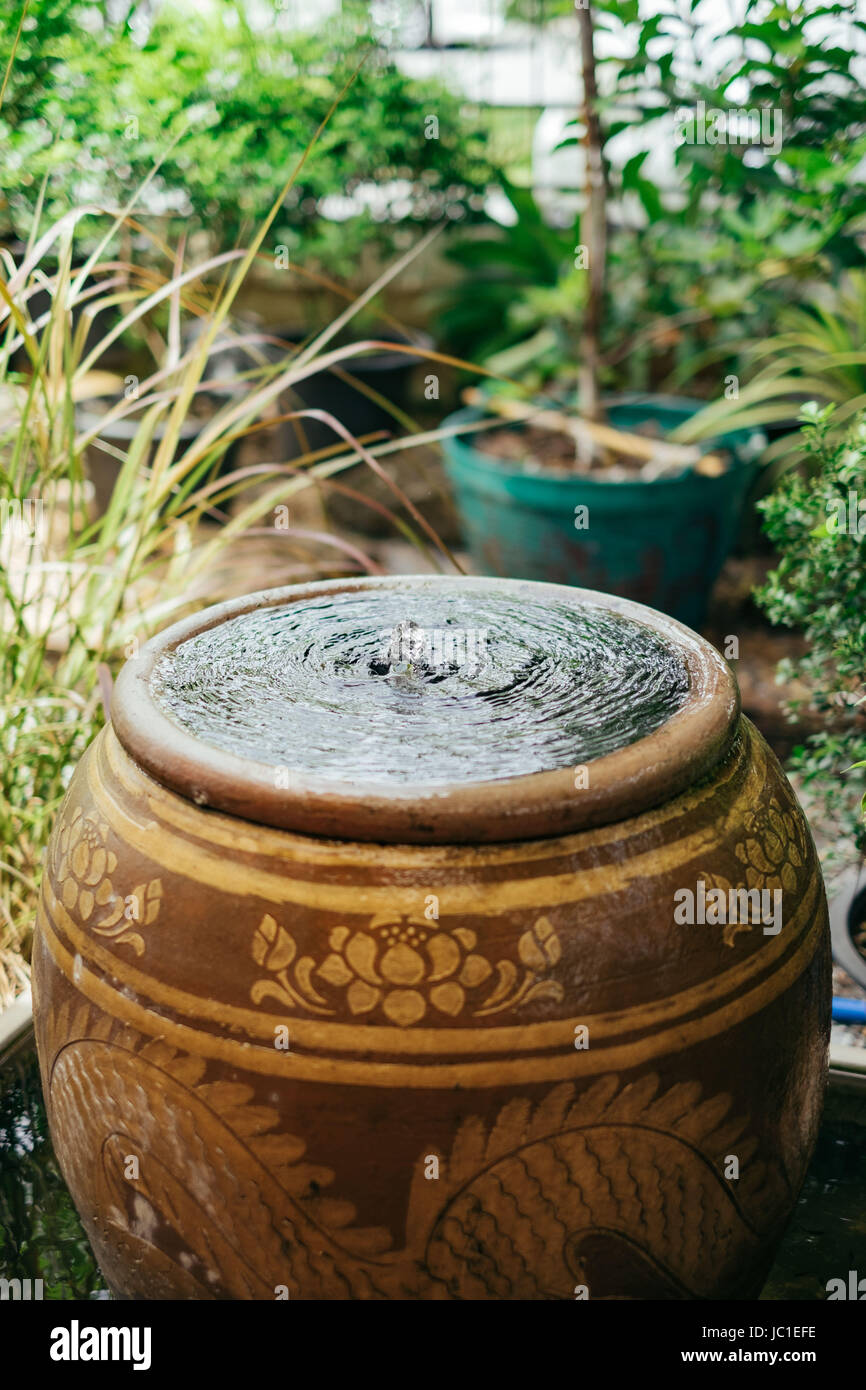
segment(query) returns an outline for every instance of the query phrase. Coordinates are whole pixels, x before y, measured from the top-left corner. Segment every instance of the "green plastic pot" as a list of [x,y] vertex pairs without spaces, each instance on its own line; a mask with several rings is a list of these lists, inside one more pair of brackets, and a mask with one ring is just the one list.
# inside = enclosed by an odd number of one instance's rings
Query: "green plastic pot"
[[[756,458],[765,441],[758,430],[737,430],[706,441],[706,448],[723,447],[733,455],[733,465],[718,478],[688,471],[653,481],[616,482],[551,472],[532,474],[478,451],[472,434],[444,439],[446,470],[453,485],[473,563],[479,573],[566,583],[613,593],[652,606],[695,628],[704,621],[711,589],[736,539],[743,506],[757,472]],[[678,397],[629,395],[606,402],[607,417],[612,426],[628,430],[650,419],[668,432],[702,408],[703,402]],[[445,424],[473,423],[484,415],[474,407],[453,414]],[[575,521],[588,522],[584,530]]]

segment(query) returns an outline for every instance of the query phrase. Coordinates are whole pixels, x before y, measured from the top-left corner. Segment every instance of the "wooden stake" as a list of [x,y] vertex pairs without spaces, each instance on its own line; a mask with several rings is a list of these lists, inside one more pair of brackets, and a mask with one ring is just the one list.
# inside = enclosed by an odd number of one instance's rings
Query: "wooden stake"
[[717,454],[701,454],[697,447],[666,440],[658,440],[619,430],[602,423],[552,409],[539,409],[536,405],[525,407],[518,402],[505,398],[489,398],[476,387],[469,387],[462,394],[467,405],[488,410],[510,422],[529,424],[559,433],[590,444],[597,456],[604,450],[610,450],[622,456],[660,463],[664,472],[687,467],[707,476],[718,476],[726,471],[725,461]]

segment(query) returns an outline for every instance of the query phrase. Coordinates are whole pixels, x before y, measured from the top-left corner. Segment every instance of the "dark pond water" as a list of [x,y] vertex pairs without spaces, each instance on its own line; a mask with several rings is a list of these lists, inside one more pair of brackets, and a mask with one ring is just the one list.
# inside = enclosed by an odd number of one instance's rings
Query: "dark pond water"
[[46,1299],[83,1299],[108,1294],[55,1158],[47,1127],[35,1052],[31,1050],[17,1055],[0,1070],[0,1278],[43,1279]]
[[[105,1286],[56,1163],[47,1130],[34,1052],[22,1052],[0,1071],[0,1278],[43,1278],[45,1298],[60,1299],[106,1297]],[[846,1278],[850,1269],[866,1276],[866,1095],[829,1092],[817,1150],[793,1218],[761,1298],[766,1300],[825,1299],[828,1279]]]
[[647,627],[592,606],[522,600],[490,590],[443,594],[419,584],[405,589],[328,596],[239,616],[192,638],[164,658],[153,677],[154,694],[174,719],[203,741],[239,755],[327,779],[439,783],[487,780],[583,764],[654,731],[680,707],[688,691],[688,674],[680,656]]

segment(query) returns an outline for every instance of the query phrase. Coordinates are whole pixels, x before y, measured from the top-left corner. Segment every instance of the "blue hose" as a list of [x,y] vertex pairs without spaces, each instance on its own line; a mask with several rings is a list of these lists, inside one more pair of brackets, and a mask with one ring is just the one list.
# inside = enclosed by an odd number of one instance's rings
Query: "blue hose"
[[834,996],[832,1003],[832,1017],[834,1021],[855,1024],[866,1024],[866,1000],[846,998]]

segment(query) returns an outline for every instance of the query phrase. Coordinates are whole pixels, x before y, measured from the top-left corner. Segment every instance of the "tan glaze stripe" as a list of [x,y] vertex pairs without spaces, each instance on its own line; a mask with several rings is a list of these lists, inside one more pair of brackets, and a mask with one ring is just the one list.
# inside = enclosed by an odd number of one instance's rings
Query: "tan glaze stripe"
[[[743,760],[743,745],[738,743],[713,778],[695,791],[686,791],[665,805],[613,825],[546,839],[488,845],[403,846],[322,839],[256,824],[253,833],[244,834],[246,822],[213,810],[202,811],[155,781],[127,755],[110,726],[97,739],[96,753],[105,758],[113,777],[132,798],[144,801],[152,815],[206,847],[208,843],[231,850],[277,856],[286,862],[351,868],[368,865],[372,856],[381,868],[423,870],[460,866],[482,868],[535,862],[628,840],[683,814],[684,805],[690,811],[720,792],[740,770]],[[747,773],[748,779],[756,778],[758,770],[753,759]],[[206,841],[203,837],[202,816],[206,816]]]
[[90,960],[127,990],[178,1013],[259,1038],[273,1039],[276,1027],[290,1025],[293,1039],[303,1045],[330,1051],[356,1051],[361,1026],[364,1051],[382,1053],[409,1052],[419,1054],[487,1052],[513,1054],[557,1046],[564,1032],[573,1037],[575,1024],[588,1024],[595,1039],[657,1027],[705,1009],[768,971],[778,971],[780,956],[794,954],[804,920],[808,922],[815,908],[819,888],[816,881],[799,905],[792,921],[757,954],[715,978],[676,995],[636,1008],[530,1025],[466,1029],[411,1029],[328,1022],[271,1014],[203,999],[165,984],[124,963],[79,927],[71,918],[45,879],[43,893],[54,924],[59,926],[83,960]]
[[[415,886],[367,886],[313,882],[233,860],[202,845],[185,842],[155,823],[142,824],[108,794],[97,776],[94,760],[87,762],[88,790],[95,804],[124,841],[164,870],[229,894],[237,894],[242,883],[244,896],[261,898],[270,906],[289,904],[314,907],[320,912],[369,917],[386,911],[399,915],[417,913],[424,890],[422,883]],[[655,846],[621,864],[609,864],[553,876],[511,880],[501,883],[477,882],[436,886],[441,918],[460,915],[495,916],[521,909],[533,910],[591,899],[624,889],[637,878],[657,878],[711,851],[718,842],[718,827],[713,825],[663,847]],[[378,846],[371,845],[368,863],[378,865]],[[235,854],[240,847],[235,836]]]
[[[159,1037],[183,1052],[216,1059],[255,1074],[292,1076],[298,1080],[330,1084],[423,1089],[485,1088],[562,1080],[577,1080],[600,1073],[625,1071],[719,1035],[748,1018],[780,996],[809,965],[822,940],[825,923],[823,912],[796,952],[754,990],[715,1012],[626,1044],[578,1051],[572,1046],[573,1026],[569,1020],[560,1023],[562,1054],[491,1061],[423,1065],[375,1061],[320,1059],[241,1042],[171,1022],[123,995],[121,1019],[149,1037]],[[118,1017],[116,991],[83,966],[75,987],[112,1018]],[[39,929],[57,967],[71,979],[72,959],[50,928],[45,911],[40,908]]]

